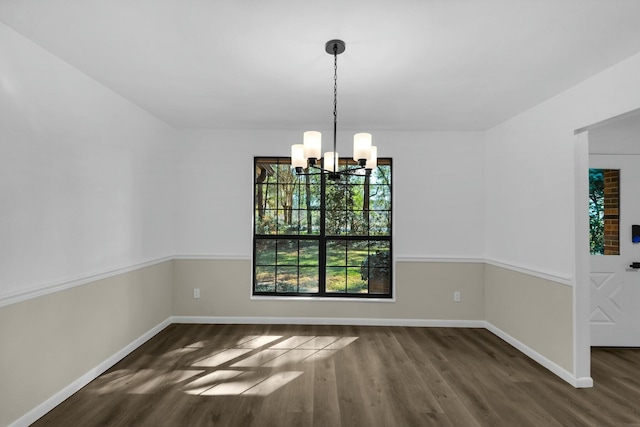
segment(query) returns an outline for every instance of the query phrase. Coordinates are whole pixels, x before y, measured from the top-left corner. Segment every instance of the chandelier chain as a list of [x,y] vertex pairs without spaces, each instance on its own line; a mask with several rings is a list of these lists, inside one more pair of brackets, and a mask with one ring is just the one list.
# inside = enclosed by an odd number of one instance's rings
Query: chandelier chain
[[333,47],[334,57],[334,103],[333,114],[334,118],[333,141],[334,163],[334,172],[338,171],[336,163],[336,156],[335,154],[337,150],[337,141],[336,143],[337,135],[337,55],[338,55],[337,51],[338,47],[335,43]]

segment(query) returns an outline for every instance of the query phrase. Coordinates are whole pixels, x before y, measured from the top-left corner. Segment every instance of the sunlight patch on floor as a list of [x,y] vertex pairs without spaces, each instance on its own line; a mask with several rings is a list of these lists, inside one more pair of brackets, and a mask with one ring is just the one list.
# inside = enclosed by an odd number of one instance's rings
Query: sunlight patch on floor
[[290,350],[279,350],[267,349],[259,352],[242,360],[231,365],[231,367],[258,367],[269,361],[278,357],[289,351]]
[[328,350],[339,350],[344,348],[350,344],[358,339],[358,337],[342,337],[330,344],[323,349]]
[[309,341],[315,337],[311,336],[294,336],[289,338],[288,338],[270,347],[273,349],[293,349]]
[[128,370],[123,370],[115,371],[98,378],[95,382],[88,386],[89,390],[97,394],[105,394],[122,392],[132,394],[145,394],[154,393],[165,387],[176,384],[206,372],[202,370],[169,370],[143,369],[134,371]]
[[233,381],[221,383],[201,393],[204,396],[216,396],[239,395],[259,383],[265,380],[268,376],[264,375],[257,375],[253,372],[245,372],[234,378]]
[[265,396],[282,387],[302,375],[304,371],[297,370],[265,373],[259,370],[287,367],[295,369],[296,365],[324,360],[333,355],[358,339],[358,337],[316,336],[296,336],[286,337],[271,335],[263,336],[246,336],[237,340],[234,348],[219,349],[194,363],[190,366],[214,368],[230,363],[229,369],[216,370],[192,381],[183,387],[186,394],[206,396],[250,395],[257,396]]
[[227,396],[231,395],[235,396],[242,395],[265,396],[275,391],[303,374],[303,371],[289,371],[279,372],[271,375],[257,374],[254,372],[246,372],[236,371],[232,381],[219,383],[205,390],[200,389],[185,391],[189,394],[197,394],[203,396]]
[[262,365],[264,367],[268,367],[272,368],[286,366],[284,365],[299,363],[306,359],[312,355],[317,351],[315,350],[308,350],[294,349],[290,350],[281,356],[273,359],[267,362]]
[[318,337],[314,337],[310,340],[300,345],[295,348],[302,349],[314,349],[318,350],[322,349],[335,342],[339,339],[339,337],[329,336],[320,336]]
[[[216,344],[199,341],[166,352],[160,355],[145,355],[141,360],[163,366],[159,369],[122,369],[111,372],[100,377],[88,386],[90,391],[97,394],[102,394],[122,392],[132,394],[149,394],[156,393],[164,388],[183,383],[182,391],[189,395],[212,396],[246,395],[255,396],[266,396],[281,388],[302,375],[304,371],[295,368],[307,364],[326,359],[356,341],[359,337],[313,336],[247,335],[227,343],[230,347],[212,349],[208,347]],[[171,365],[182,365],[185,369],[171,369]],[[275,373],[273,369],[285,368]]]
[[234,370],[218,370],[195,380],[189,383],[185,388],[185,393],[194,395],[198,395],[215,386],[223,382],[234,378],[242,374],[244,371]]
[[242,348],[249,348],[254,349],[259,348],[275,341],[282,338],[281,336],[262,335],[242,343],[236,346]]
[[213,355],[200,360],[192,365],[198,367],[216,367],[232,360],[252,351],[254,349],[248,348],[236,348],[230,349],[223,350]]

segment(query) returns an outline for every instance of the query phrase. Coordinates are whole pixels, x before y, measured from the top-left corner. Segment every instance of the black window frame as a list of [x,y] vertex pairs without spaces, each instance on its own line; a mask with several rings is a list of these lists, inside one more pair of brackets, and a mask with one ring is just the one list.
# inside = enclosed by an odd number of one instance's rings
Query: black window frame
[[[253,221],[252,295],[259,297],[311,297],[334,298],[392,299],[394,294],[393,269],[393,167],[392,158],[379,158],[379,163],[389,167],[389,205],[387,210],[366,209],[370,212],[385,212],[388,216],[388,234],[371,234],[371,226],[366,225],[367,235],[359,235],[328,234],[326,228],[327,203],[326,198],[329,179],[327,173],[320,175],[320,204],[317,210],[320,216],[319,221],[319,229],[317,234],[285,234],[257,233],[258,192],[259,184],[255,176],[259,163],[267,163],[285,165],[290,165],[290,157],[274,156],[254,156],[254,177],[253,186],[254,190]],[[297,249],[299,257],[301,248],[300,242],[318,242],[318,281],[317,292],[300,292],[298,282],[298,291],[277,291],[277,283],[274,283],[274,291],[257,291],[257,267],[270,266],[272,264],[258,265],[257,247],[260,240],[265,241],[274,241],[276,245],[280,242],[298,242]],[[348,247],[351,242],[367,242],[366,270],[367,274],[367,292],[348,292],[348,269],[360,268],[364,269],[364,262],[360,265],[349,265],[348,258]],[[327,267],[345,270],[345,292],[334,292],[327,290]],[[327,264],[328,243],[339,242],[345,244],[345,261],[344,265]],[[371,273],[375,270],[384,271],[388,278],[388,283],[384,284],[381,292],[371,293]],[[375,261],[372,256],[377,257],[382,256],[387,258],[385,268],[370,267],[370,260]],[[274,280],[277,276],[278,267],[298,268],[299,276],[300,263],[299,258],[296,265],[279,265],[274,258]],[[350,167],[356,164],[351,160],[340,159],[342,167]],[[372,252],[372,241],[376,243],[373,248],[389,248],[382,252]],[[298,186],[303,177],[297,177]],[[273,184],[267,184],[277,186],[281,184],[277,182]],[[350,209],[345,208],[345,214]],[[361,185],[351,183],[347,185]],[[277,248],[274,257],[278,254]]]

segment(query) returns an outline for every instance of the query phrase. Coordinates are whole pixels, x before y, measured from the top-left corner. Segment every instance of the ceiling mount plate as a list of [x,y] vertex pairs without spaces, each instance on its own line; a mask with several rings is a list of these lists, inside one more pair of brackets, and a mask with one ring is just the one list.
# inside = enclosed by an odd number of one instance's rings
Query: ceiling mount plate
[[327,42],[326,41],[325,48],[326,52],[332,55],[334,54],[334,46],[337,48],[335,52],[336,54],[340,54],[344,52],[346,47],[345,42],[341,40],[335,39],[336,40],[331,40]]

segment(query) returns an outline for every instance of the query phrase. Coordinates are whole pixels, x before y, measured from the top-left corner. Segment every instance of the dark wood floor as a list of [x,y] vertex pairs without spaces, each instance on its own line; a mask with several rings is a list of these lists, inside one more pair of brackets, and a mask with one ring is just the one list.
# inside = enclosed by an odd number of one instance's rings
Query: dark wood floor
[[640,350],[593,349],[592,373],[596,386],[590,389],[575,389],[484,329],[268,325],[171,325],[133,353],[39,420],[34,426],[353,426],[451,426],[462,427],[485,426],[640,426]]

